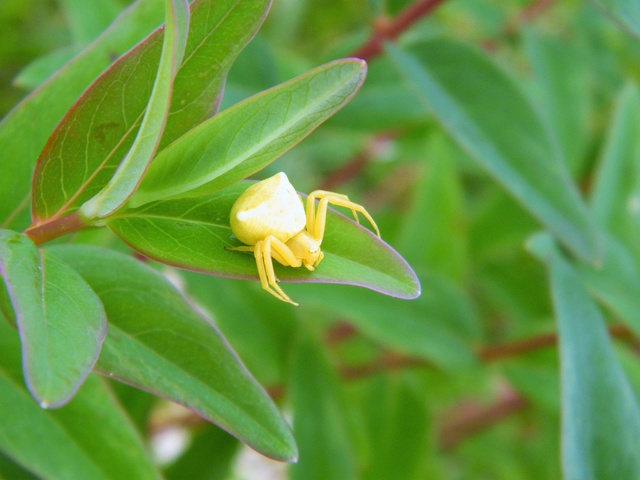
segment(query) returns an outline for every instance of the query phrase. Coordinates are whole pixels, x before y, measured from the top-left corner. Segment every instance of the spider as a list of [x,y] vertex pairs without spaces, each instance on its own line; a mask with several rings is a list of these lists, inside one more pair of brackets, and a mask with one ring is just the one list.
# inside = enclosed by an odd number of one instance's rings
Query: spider
[[289,181],[285,173],[281,172],[251,186],[235,201],[230,214],[230,223],[233,234],[246,245],[229,248],[236,251],[253,252],[256,262],[262,288],[280,300],[296,305],[278,285],[273,266],[273,259],[285,266],[296,267],[305,266],[309,271],[313,271],[323,259],[324,255],[320,247],[324,236],[328,204],[349,208],[358,222],[358,211],[370,222],[379,238],[379,229],[370,215],[361,205],[351,202],[346,195],[320,190],[313,191],[307,196],[306,213],[301,199]]

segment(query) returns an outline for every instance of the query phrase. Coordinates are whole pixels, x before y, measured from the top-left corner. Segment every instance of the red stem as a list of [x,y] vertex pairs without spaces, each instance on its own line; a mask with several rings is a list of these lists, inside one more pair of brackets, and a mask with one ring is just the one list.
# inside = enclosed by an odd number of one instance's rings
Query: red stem
[[39,245],[47,242],[64,235],[70,233],[80,230],[88,226],[86,220],[81,216],[79,212],[75,212],[69,215],[29,227],[24,233],[35,243]]
[[372,36],[366,43],[351,55],[365,60],[369,60],[382,52],[383,42],[395,39],[412,25],[423,17],[429,14],[436,8],[446,0],[419,0],[402,11],[397,17],[390,21],[382,20],[376,22]]

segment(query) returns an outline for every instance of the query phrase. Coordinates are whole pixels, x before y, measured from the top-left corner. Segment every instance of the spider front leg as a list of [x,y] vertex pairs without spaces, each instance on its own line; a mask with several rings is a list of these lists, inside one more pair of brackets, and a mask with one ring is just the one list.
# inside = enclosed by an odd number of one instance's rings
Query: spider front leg
[[[320,190],[312,191],[308,196],[306,207],[306,217],[307,221],[306,226],[307,231],[317,240],[322,240],[325,230],[327,209],[329,204],[348,208],[353,214],[359,224],[358,213],[362,214],[374,228],[378,237],[380,237],[380,233],[376,223],[363,206],[350,201],[346,195],[339,194],[332,192]],[[316,199],[320,200],[316,210]]]
[[[301,267],[302,261],[296,257],[288,246],[283,242],[273,236],[268,236],[265,240],[257,242],[253,249],[262,288],[279,299],[297,306],[298,304],[292,301],[280,287],[277,283],[273,263],[274,258],[280,263],[286,266]],[[237,250],[247,248],[238,247]]]

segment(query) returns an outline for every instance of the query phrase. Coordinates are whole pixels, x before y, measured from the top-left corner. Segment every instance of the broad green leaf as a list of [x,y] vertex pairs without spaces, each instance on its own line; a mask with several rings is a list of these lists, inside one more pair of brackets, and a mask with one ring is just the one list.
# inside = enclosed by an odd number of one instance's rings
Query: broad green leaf
[[96,369],[106,375],[186,406],[206,419],[215,423],[263,454],[281,460],[294,460],[297,455],[295,443],[288,427],[265,392],[255,381],[215,327],[192,309],[190,304],[162,277],[151,269],[124,255],[95,247],[81,246],[60,246],[51,249],[75,267],[101,298],[109,319],[109,334],[104,343]]
[[[274,385],[282,383],[287,367],[290,348],[298,323],[295,314],[295,310],[283,302],[273,302],[271,295],[265,295],[258,282],[247,282],[183,271],[180,275],[187,281],[185,289],[190,298],[212,315],[218,327],[252,373],[262,385]],[[214,297],[211,292],[217,293]]]
[[563,243],[581,257],[591,262],[597,262],[600,254],[596,229],[575,187],[571,182],[561,157],[551,137],[528,100],[511,79],[479,52],[462,44],[443,39],[434,39],[417,45],[407,52],[393,45],[387,45],[387,53],[392,62],[415,89],[419,100],[425,103],[453,137],[494,177]]
[[558,250],[550,236],[543,234],[535,237],[529,244],[534,254],[548,264],[551,281],[551,289],[558,326],[561,368],[562,426],[562,461],[565,480],[610,479],[628,480],[640,478],[640,458],[636,449],[640,443],[640,410],[637,399],[617,359],[601,313],[590,298],[577,272]]
[[579,265],[578,269],[582,278],[592,294],[595,297],[623,319],[627,325],[636,332],[640,333],[640,268],[637,261],[626,247],[614,238],[609,235],[605,236],[606,244],[605,256],[602,265],[595,266]]
[[309,334],[304,334],[296,343],[293,355],[290,385],[293,414],[294,435],[298,442],[300,450],[300,461],[290,468],[290,480],[318,480],[335,479],[348,480],[357,478],[355,460],[346,428],[346,415],[339,380],[333,366],[329,362],[318,341]]
[[292,80],[250,98],[225,111],[197,127],[164,150],[153,162],[131,203],[135,206],[152,201],[172,197],[201,195],[214,192],[245,178],[265,167],[303,139],[325,120],[348,102],[357,91],[364,80],[366,72],[366,64],[360,60],[351,59],[335,61],[310,71]]
[[145,113],[133,144],[118,167],[114,175],[104,189],[82,206],[82,212],[86,218],[104,217],[120,207],[133,194],[154,154],[162,136],[169,112],[172,95],[173,82],[178,69],[182,62],[187,40],[189,21],[189,6],[186,0],[165,0],[166,18],[162,52],[153,88]]
[[312,305],[323,306],[335,316],[353,324],[359,331],[383,345],[395,350],[424,358],[445,370],[455,372],[477,366],[477,360],[471,349],[471,341],[466,342],[463,335],[456,331],[456,327],[467,330],[466,326],[458,325],[463,322],[470,323],[477,321],[475,314],[458,292],[452,292],[433,279],[422,277],[421,282],[425,287],[421,297],[412,302],[403,302],[366,291],[358,292],[346,287],[324,286],[313,290],[297,288],[291,288],[292,296],[300,301],[302,305]]
[[13,84],[24,89],[30,90],[34,89],[43,83],[66,64],[70,60],[81,51],[81,47],[69,46],[57,50],[35,60],[22,70],[13,80]]
[[406,375],[399,378],[390,378],[384,375],[373,379],[366,400],[367,439],[371,445],[371,452],[362,477],[365,480],[388,480],[393,478],[407,480],[422,480],[426,478],[423,471],[425,462],[434,460],[429,453],[434,450],[431,444],[430,421],[425,398],[429,393],[419,388]]
[[84,51],[69,62],[44,84],[30,95],[0,122],[0,207],[0,227],[26,228],[29,223],[29,200],[33,168],[40,153],[56,125],[86,87],[106,68],[113,62],[113,57],[122,55],[160,23],[163,17],[163,5],[156,0],[139,0],[119,16],[110,28]]
[[556,351],[550,349],[546,351],[541,351],[507,360],[505,364],[501,366],[501,370],[505,375],[510,384],[530,401],[535,402],[536,406],[542,407],[555,416],[561,409],[558,361]]
[[330,126],[336,126],[351,130],[368,132],[375,131],[387,131],[393,129],[401,128],[423,122],[428,118],[428,114],[420,104],[416,102],[414,93],[406,84],[386,58],[380,57],[368,65],[367,80],[352,101],[329,121]]
[[228,478],[231,466],[240,444],[236,439],[224,431],[213,425],[209,425],[199,429],[194,434],[188,449],[164,471],[168,480],[211,480]]
[[[33,211],[35,219],[39,222],[73,212],[102,189],[107,184],[134,141],[151,94],[163,42],[163,30],[159,29],[116,62],[88,88],[56,128],[39,159],[34,176]],[[174,81],[171,109],[160,145],[160,150],[169,143],[216,112],[227,71],[238,54],[255,33],[265,16],[270,0],[196,0],[191,6],[189,34],[183,62]]]
[[29,470],[24,469],[7,456],[3,454],[0,449],[0,479],[5,480],[37,480],[39,479],[28,471]]
[[85,379],[96,362],[106,331],[106,319],[102,305],[92,290],[72,268],[45,252],[40,252],[30,239],[14,232],[3,230],[0,234],[0,268],[12,301],[22,342],[22,350],[25,378],[30,391],[43,408],[59,407],[69,401]]
[[418,177],[415,188],[413,205],[404,218],[398,241],[399,249],[412,265],[424,272],[438,272],[455,280],[463,281],[466,273],[466,223],[462,190],[452,150],[447,139],[442,135],[433,135],[425,146],[425,157],[428,163],[415,173]]
[[100,35],[108,26],[116,16],[121,8],[121,4],[116,0],[93,0],[89,3],[84,0],[61,0],[62,7],[70,25],[71,33],[75,44],[83,45],[87,44]]
[[[228,214],[237,197],[252,183],[248,182],[238,182],[230,187],[207,196],[152,202],[136,209],[118,212],[107,220],[107,226],[124,241],[137,251],[155,260],[182,268],[222,276],[247,279],[258,279],[254,255],[225,249],[240,244],[231,231]],[[409,265],[389,246],[369,231],[336,213],[330,212],[322,248],[325,258],[313,273],[304,268],[292,268],[275,265],[276,276],[283,281],[335,283],[345,283],[366,287],[388,295],[409,299],[417,297],[420,291],[419,283]]]
[[626,31],[636,37],[640,37],[640,6],[637,2],[628,0],[591,0],[589,1]]
[[534,89],[536,104],[540,106],[547,125],[557,140],[564,159],[571,173],[576,177],[581,174],[586,159],[585,150],[587,145],[590,93],[592,81],[587,62],[588,57],[575,41],[560,40],[549,36],[544,36],[533,31],[527,31],[525,37],[525,47],[534,71]]
[[637,239],[640,234],[640,141],[637,134],[640,129],[640,93],[636,85],[628,84],[619,95],[617,107],[599,163],[590,200],[592,210],[599,224],[608,230],[629,247],[640,260],[640,250]]
[[71,402],[62,408],[54,410],[43,410],[32,402],[21,378],[20,342],[17,333],[4,322],[0,322],[0,425],[0,449],[24,467],[43,479],[50,480],[66,479],[71,480],[120,480],[126,478],[148,480],[160,478],[151,461],[142,441],[103,380],[96,376],[90,376]]

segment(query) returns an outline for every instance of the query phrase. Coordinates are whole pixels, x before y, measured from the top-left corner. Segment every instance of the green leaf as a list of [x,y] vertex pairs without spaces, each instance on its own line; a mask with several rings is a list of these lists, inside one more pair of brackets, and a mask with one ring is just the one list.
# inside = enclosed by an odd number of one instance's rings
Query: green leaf
[[616,109],[596,173],[590,200],[592,210],[599,224],[608,230],[624,243],[636,254],[636,258],[640,259],[640,250],[637,239],[640,234],[640,217],[638,213],[640,209],[640,141],[637,134],[640,129],[640,93],[636,85],[628,84],[619,95]]
[[141,124],[133,144],[109,182],[98,194],[82,206],[82,212],[86,218],[104,217],[120,207],[133,194],[154,154],[162,136],[169,112],[173,82],[178,69],[182,62],[187,40],[189,23],[189,6],[186,0],[165,0],[166,20],[162,52],[152,92]]
[[296,343],[293,355],[290,387],[291,391],[291,399],[294,416],[294,433],[300,448],[300,462],[290,468],[290,479],[295,480],[318,480],[335,479],[348,480],[357,478],[355,461],[346,428],[346,418],[339,380],[335,370],[326,357],[319,342],[308,334],[300,338]]
[[21,378],[20,342],[17,334],[5,322],[0,322],[0,422],[0,449],[21,465],[43,479],[92,480],[117,480],[128,478],[144,480],[160,479],[140,438],[103,380],[96,376],[90,375],[72,401],[64,407],[56,410],[43,410],[30,400]]
[[123,54],[161,22],[163,17],[162,5],[156,0],[139,0],[125,11],[103,35],[67,64],[38,89],[29,96],[0,122],[0,188],[0,226],[22,229],[29,225],[29,202],[32,174],[37,159],[56,125],[86,87],[106,68],[113,62],[113,57]]
[[[163,30],[159,29],[139,44],[98,78],[74,105],[55,130],[40,157],[34,174],[33,213],[38,222],[71,213],[101,190],[110,181],[115,169],[129,150],[135,138],[151,94],[163,42]],[[191,4],[190,31],[183,62],[175,78],[170,112],[160,145],[159,150],[215,113],[227,73],[233,61],[261,24],[269,5],[269,0],[198,0]]]
[[386,58],[380,57],[368,65],[367,80],[352,101],[329,121],[330,125],[351,130],[367,132],[376,131],[383,132],[424,122],[428,116],[423,107],[415,101],[414,92],[406,84]]
[[162,277],[151,269],[124,255],[95,247],[81,246],[59,246],[51,249],[75,267],[101,298],[109,319],[109,334],[104,343],[96,369],[106,375],[184,405],[208,420],[217,424],[263,454],[281,460],[294,460],[297,455],[296,446],[287,425],[266,393],[254,380],[214,326],[193,310],[190,304]]
[[343,106],[353,97],[364,80],[366,73],[366,64],[360,60],[352,59],[335,61],[310,71],[290,81],[254,96],[227,110],[189,132],[162,152],[154,161],[132,201],[133,206],[169,197],[192,196],[212,193],[247,177],[268,165],[307,136],[325,120]]
[[600,253],[596,229],[575,187],[571,182],[560,155],[547,130],[525,96],[509,78],[483,55],[467,46],[443,39],[436,39],[421,43],[407,52],[392,45],[387,46],[388,57],[415,89],[419,100],[425,103],[453,137],[492,175],[517,199],[529,210],[562,242],[581,257],[591,262],[598,261]]
[[362,477],[365,480],[387,480],[391,479],[418,480],[426,478],[423,471],[425,462],[435,460],[429,457],[433,447],[430,443],[430,421],[425,397],[429,393],[419,388],[405,375],[399,378],[390,378],[384,375],[373,379],[367,395],[366,418],[368,425],[367,438],[371,444],[371,453]]
[[585,149],[587,145],[590,93],[592,81],[586,60],[589,56],[573,41],[567,41],[539,34],[533,31],[527,31],[525,37],[525,47],[532,64],[535,77],[534,82],[536,105],[540,105],[547,125],[557,140],[564,159],[571,173],[575,176],[579,176],[586,160]]
[[90,372],[96,361],[106,332],[106,320],[103,307],[93,291],[73,269],[49,254],[39,251],[30,239],[14,232],[3,230],[0,234],[0,268],[12,301],[22,342],[24,374],[31,393],[43,408],[59,407],[69,401]]
[[[230,251],[225,248],[240,245],[231,232],[229,214],[234,201],[252,183],[248,182],[239,182],[227,189],[202,197],[160,201],[144,205],[136,209],[118,212],[107,220],[107,226],[134,249],[155,260],[182,268],[223,276],[247,279],[258,279],[254,256],[244,252]],[[322,248],[325,256],[320,266],[312,273],[302,267],[297,269],[275,265],[275,271],[278,278],[283,281],[335,283],[344,283],[366,287],[388,295],[409,299],[417,297],[420,292],[419,282],[408,264],[388,245],[367,230],[339,214],[330,211],[327,217],[327,225]]]
[[292,289],[293,296],[300,299],[302,304],[323,306],[334,315],[356,326],[359,331],[383,345],[395,350],[424,358],[445,370],[451,372],[457,372],[477,366],[477,360],[471,349],[471,342],[465,342],[464,338],[456,329],[456,323],[471,323],[477,320],[473,311],[458,292],[453,292],[434,279],[422,277],[421,282],[425,287],[422,296],[413,302],[402,302],[392,298],[377,295],[372,292],[356,292],[346,287],[324,286],[312,290]]
[[88,2],[81,0],[60,0],[65,14],[68,19],[74,43],[83,45],[87,44],[102,33],[116,16],[121,8],[121,4],[116,0],[95,0]]
[[590,2],[615,22],[623,29],[636,37],[640,37],[640,6],[636,1],[622,0],[590,0]]
[[[264,385],[272,385],[281,384],[287,368],[290,347],[298,324],[294,309],[284,302],[274,302],[270,295],[265,295],[258,282],[246,282],[182,271],[181,275],[187,282],[186,290],[190,298],[212,315],[218,327],[252,373]],[[210,295],[213,291],[218,293],[214,296]]]
[[640,443],[640,408],[632,388],[617,359],[601,313],[590,298],[578,274],[558,250],[550,236],[538,235],[530,243],[531,250],[549,266],[552,295],[558,323],[562,390],[562,461],[566,480],[605,479],[640,479],[640,458],[637,454],[637,447]]
[[69,46],[57,50],[35,60],[24,68],[13,81],[13,84],[27,90],[34,89],[43,83],[57,71],[59,70],[81,50],[78,46]]
[[410,264],[421,271],[437,272],[462,282],[466,274],[465,269],[468,262],[466,258],[466,226],[463,195],[458,172],[455,163],[455,154],[452,150],[449,140],[442,135],[432,135],[425,146],[425,156],[429,159],[429,163],[416,172],[417,179],[412,207],[404,217],[398,241],[398,247]]
[[27,470],[22,468],[10,458],[3,454],[0,449],[0,479],[5,480],[38,480],[38,478],[32,474]]
[[595,266],[579,265],[578,269],[582,278],[592,294],[596,298],[622,318],[631,329],[640,334],[640,270],[638,262],[624,245],[611,236],[605,236],[606,246],[604,261],[602,265]]
[[[10,297],[4,281],[0,281],[0,314],[0,318],[3,318],[7,321],[13,326],[17,328],[17,321]],[[3,278],[0,275],[0,280]]]
[[232,463],[238,450],[239,443],[236,439],[214,425],[208,425],[197,430],[194,435],[188,449],[179,458],[166,469],[166,477],[170,480],[208,480],[228,478],[232,467]]

